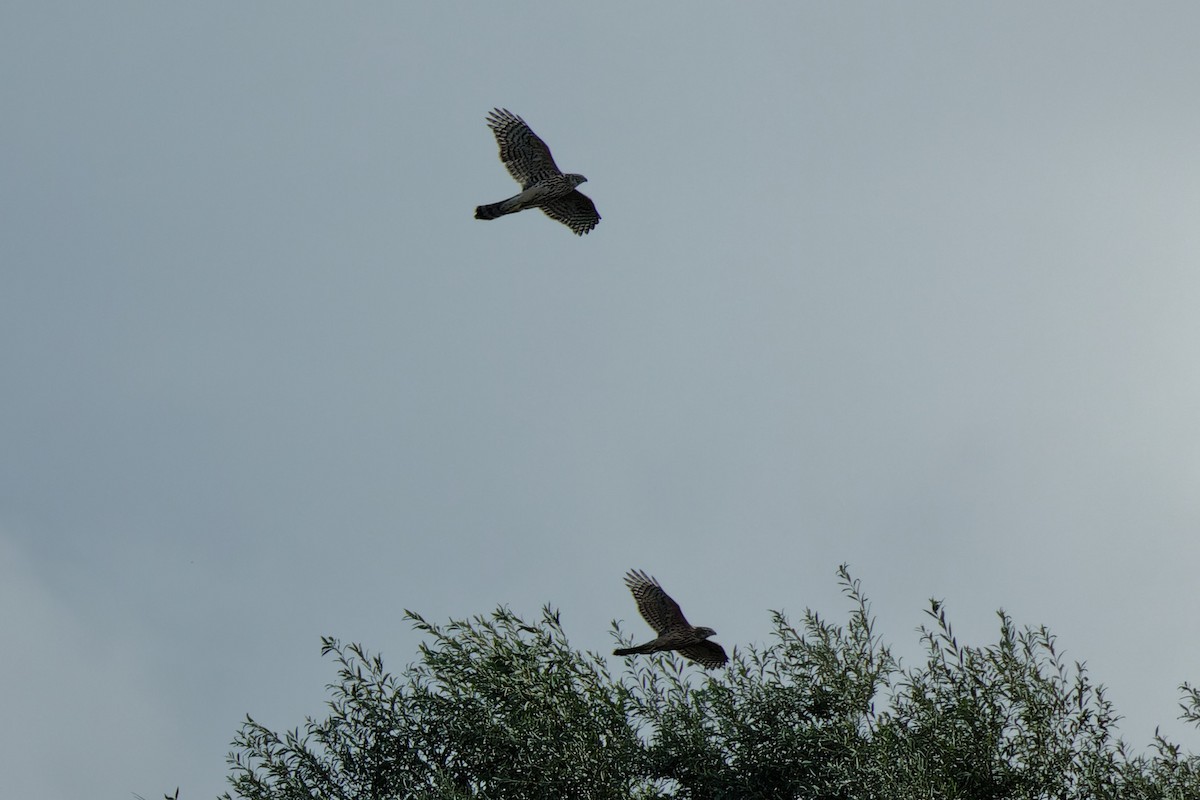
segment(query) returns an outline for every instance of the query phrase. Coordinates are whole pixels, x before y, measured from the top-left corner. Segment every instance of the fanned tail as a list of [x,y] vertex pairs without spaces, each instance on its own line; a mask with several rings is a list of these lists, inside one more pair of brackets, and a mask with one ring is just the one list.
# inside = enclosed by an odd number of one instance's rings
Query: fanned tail
[[503,207],[504,201],[486,205],[477,206],[475,210],[475,219],[488,220],[497,218],[511,212],[505,211]]

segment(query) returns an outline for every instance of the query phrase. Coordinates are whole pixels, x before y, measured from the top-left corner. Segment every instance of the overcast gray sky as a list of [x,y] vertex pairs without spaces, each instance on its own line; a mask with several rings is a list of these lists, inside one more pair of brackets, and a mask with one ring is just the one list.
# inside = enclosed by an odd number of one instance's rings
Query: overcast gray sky
[[[1195,602],[1200,516],[1200,104],[1200,7],[1193,3],[527,4],[61,3],[37,0],[0,11],[0,660],[0,773],[12,797],[154,797],[179,785],[188,800],[225,791],[225,755],[245,713],[279,730],[321,713],[334,666],[318,654],[321,634],[361,642],[401,670],[419,641],[399,617],[407,606],[435,620],[487,612],[502,603],[531,618],[546,601],[558,606],[575,646],[607,651],[612,616],[644,632],[620,577],[629,566],[649,570],[726,646],[767,641],[770,608],[846,617],[833,572],[845,560],[864,583],[884,638],[912,657],[927,597],[943,597],[962,640],[994,642],[1000,606],[1025,625],[1047,624],[1110,690],[1131,745],[1144,748],[1156,726],[1196,751],[1200,735],[1176,721],[1179,682],[1200,680],[1200,631]],[[483,118],[494,105],[520,113],[549,144],[563,170],[583,173],[604,221],[582,240],[536,211],[480,223],[471,209],[515,193]]]

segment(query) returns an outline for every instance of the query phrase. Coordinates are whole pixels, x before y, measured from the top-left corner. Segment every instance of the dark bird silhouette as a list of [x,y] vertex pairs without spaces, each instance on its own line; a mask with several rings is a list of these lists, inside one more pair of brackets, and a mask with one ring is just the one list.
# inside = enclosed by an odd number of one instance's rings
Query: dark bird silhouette
[[582,174],[563,174],[556,165],[548,147],[529,127],[522,118],[504,109],[494,109],[486,119],[497,140],[500,158],[512,176],[521,186],[522,192],[500,202],[478,206],[475,211],[475,219],[489,220],[530,208],[539,208],[549,217],[565,225],[580,236],[589,232],[598,224],[600,217],[592,200],[575,188],[587,180]]
[[654,640],[633,647],[614,649],[614,655],[622,656],[667,651],[675,651],[706,668],[716,668],[724,665],[729,659],[720,644],[707,640],[717,632],[709,627],[694,627],[688,623],[679,606],[663,589],[656,579],[639,570],[629,570],[624,581],[631,591],[642,616],[658,635]]

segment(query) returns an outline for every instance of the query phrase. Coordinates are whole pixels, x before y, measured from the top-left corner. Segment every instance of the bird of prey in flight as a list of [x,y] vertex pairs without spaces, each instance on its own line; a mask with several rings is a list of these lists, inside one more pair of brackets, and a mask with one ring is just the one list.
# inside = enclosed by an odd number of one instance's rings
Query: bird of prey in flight
[[614,649],[614,655],[622,656],[667,651],[677,651],[687,658],[706,668],[716,668],[724,665],[729,659],[719,643],[708,640],[717,633],[709,627],[695,627],[689,624],[678,605],[664,590],[656,579],[639,570],[629,570],[624,581],[631,591],[643,618],[656,632],[657,638],[643,644],[628,648]]
[[600,218],[593,201],[575,188],[587,180],[582,174],[563,174],[556,165],[548,147],[521,118],[505,109],[494,109],[487,117],[488,126],[493,130],[499,147],[499,156],[511,175],[521,186],[522,192],[501,202],[477,206],[474,218],[488,220],[530,208],[539,208],[549,217],[565,225],[580,237],[596,227]]

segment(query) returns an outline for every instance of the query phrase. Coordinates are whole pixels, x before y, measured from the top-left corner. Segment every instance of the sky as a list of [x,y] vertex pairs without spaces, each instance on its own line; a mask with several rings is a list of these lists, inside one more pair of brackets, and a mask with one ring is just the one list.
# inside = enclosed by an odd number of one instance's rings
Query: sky
[[[279,731],[321,714],[336,667],[318,654],[322,634],[362,643],[397,671],[415,659],[419,637],[401,617],[407,607],[434,621],[487,613],[501,603],[532,620],[551,602],[576,648],[610,651],[609,620],[647,634],[621,579],[627,568],[646,569],[727,647],[769,643],[771,609],[847,618],[835,571],[845,561],[871,600],[881,636],[914,665],[929,597],[943,599],[960,640],[977,646],[996,641],[1000,607],[1020,625],[1049,625],[1064,651],[1107,687],[1135,751],[1162,733],[1200,752],[1200,732],[1177,720],[1180,682],[1200,682],[1195,585],[1200,548],[1200,156],[1196,3],[897,3],[582,4],[66,3],[38,0],[0,10],[0,522],[0,772],[14,797],[214,797],[227,789],[225,756],[246,714]],[[477,222],[472,207],[515,194],[483,117],[496,105],[523,116],[597,205],[603,222],[583,239],[536,211]]]

